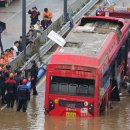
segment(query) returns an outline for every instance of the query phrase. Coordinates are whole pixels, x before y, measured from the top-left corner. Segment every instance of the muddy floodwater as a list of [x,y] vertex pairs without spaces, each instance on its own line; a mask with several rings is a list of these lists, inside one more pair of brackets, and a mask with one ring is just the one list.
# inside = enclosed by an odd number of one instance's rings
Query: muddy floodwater
[[38,96],[34,97],[35,96],[31,96],[31,99],[29,103],[27,112],[26,113],[20,112],[16,112],[16,108],[15,107],[12,109],[7,109],[6,107],[2,106],[1,105],[0,112],[0,130],[130,130],[130,97],[127,93],[121,97],[121,100],[122,101],[113,103],[113,108],[110,110],[109,110],[103,115],[99,117],[91,118],[81,118],[71,119],[67,119],[64,117],[52,117],[45,115],[44,114],[43,104],[44,100],[44,90],[40,89],[39,92]]

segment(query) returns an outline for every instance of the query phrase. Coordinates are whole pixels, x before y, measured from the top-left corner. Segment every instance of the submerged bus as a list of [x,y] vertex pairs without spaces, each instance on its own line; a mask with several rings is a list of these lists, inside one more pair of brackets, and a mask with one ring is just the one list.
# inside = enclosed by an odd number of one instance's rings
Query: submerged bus
[[94,116],[98,116],[104,109],[108,102],[110,98],[111,88],[112,87],[111,80],[116,80],[119,85],[123,75],[125,67],[127,66],[127,50],[128,42],[127,42],[129,30],[130,22],[122,19],[112,17],[94,16],[84,16],[73,29],[69,33],[66,38],[66,43],[63,48],[58,48],[51,58],[49,62],[47,67],[46,78],[45,101],[45,112],[50,115],[54,115],[70,117],[74,117],[78,116],[81,117]]

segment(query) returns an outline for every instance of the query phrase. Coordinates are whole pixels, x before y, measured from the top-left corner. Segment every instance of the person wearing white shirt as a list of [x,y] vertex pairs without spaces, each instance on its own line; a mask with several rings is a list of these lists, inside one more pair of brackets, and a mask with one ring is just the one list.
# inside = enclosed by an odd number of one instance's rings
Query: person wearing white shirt
[[40,20],[37,20],[36,24],[34,25],[34,29],[37,30],[41,30],[41,27]]
[[13,48],[14,50],[13,54],[14,52],[14,58],[18,56],[19,52],[18,49],[19,43],[20,42],[16,41],[15,40]]
[[37,20],[36,24],[34,25],[34,29],[37,33],[37,37],[38,36],[42,34],[42,27],[40,23],[40,20]]

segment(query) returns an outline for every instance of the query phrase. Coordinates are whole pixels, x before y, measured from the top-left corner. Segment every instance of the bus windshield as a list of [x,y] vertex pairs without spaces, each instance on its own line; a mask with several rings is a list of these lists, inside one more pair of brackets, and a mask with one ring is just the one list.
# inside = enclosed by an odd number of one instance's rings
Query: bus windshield
[[91,79],[85,79],[77,78],[65,77],[51,76],[50,79],[50,93],[53,94],[60,94],[67,95],[80,96],[93,97],[94,95],[94,91],[95,81]]

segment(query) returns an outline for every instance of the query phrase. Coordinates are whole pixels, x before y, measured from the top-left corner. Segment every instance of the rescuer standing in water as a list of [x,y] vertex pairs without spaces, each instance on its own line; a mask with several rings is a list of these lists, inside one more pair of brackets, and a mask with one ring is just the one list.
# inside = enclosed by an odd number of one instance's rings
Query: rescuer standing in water
[[15,99],[16,98],[17,84],[15,80],[14,79],[14,74],[12,73],[9,74],[9,79],[8,79],[5,81],[5,85],[7,93],[6,97],[7,95],[7,108],[11,108],[9,107],[13,108]]
[[30,99],[30,90],[27,85],[26,85],[28,81],[26,80],[28,79],[23,79],[22,83],[24,84],[18,86],[17,93],[17,98],[18,102],[17,107],[17,111],[20,111],[22,107],[23,112],[26,112],[27,108],[28,102]]
[[120,101],[119,91],[117,83],[118,82],[114,79],[111,80],[112,85],[111,98],[112,101]]
[[31,87],[33,90],[33,95],[37,95],[36,85],[37,81],[38,69],[37,65],[34,59],[33,61],[32,59],[31,64],[32,62],[32,66],[30,70],[31,82]]

